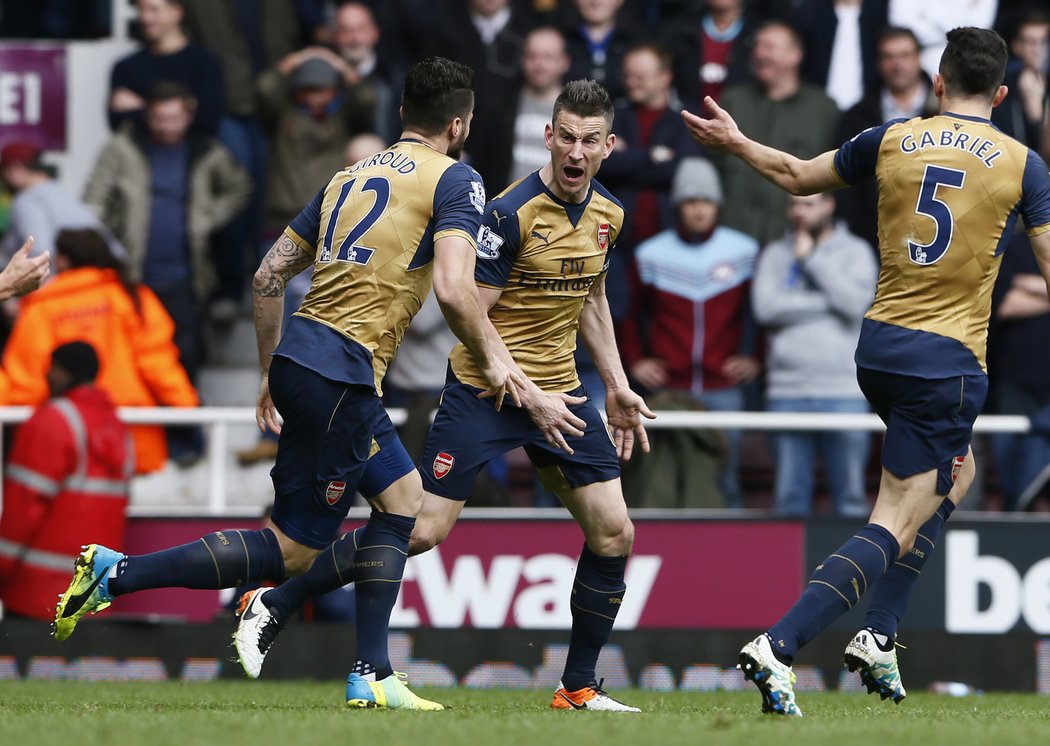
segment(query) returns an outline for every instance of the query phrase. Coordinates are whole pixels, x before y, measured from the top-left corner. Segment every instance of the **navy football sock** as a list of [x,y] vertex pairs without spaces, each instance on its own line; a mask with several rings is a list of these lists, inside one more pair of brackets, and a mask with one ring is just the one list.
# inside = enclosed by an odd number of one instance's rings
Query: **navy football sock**
[[899,621],[906,610],[923,567],[934,551],[935,545],[945,523],[955,509],[954,503],[946,497],[931,518],[920,528],[913,548],[903,557],[896,561],[874,586],[870,607],[864,624],[873,631],[887,636],[890,642],[894,641]]
[[357,543],[363,532],[364,528],[359,528],[354,531],[345,534],[320,552],[307,572],[288,580],[275,589],[268,591],[264,598],[265,605],[276,613],[280,619],[288,619],[310,598],[324,594],[341,587],[354,580],[352,566],[357,549]]
[[608,557],[595,554],[585,543],[577,567],[571,600],[572,627],[569,648],[562,683],[566,690],[575,691],[596,682],[596,665],[601,650],[608,640],[626,589],[624,580],[627,556]]
[[388,644],[390,614],[396,601],[408,553],[410,535],[415,524],[415,518],[373,511],[361,535],[353,564],[357,609],[357,658],[374,666],[377,681],[393,674],[389,659]]
[[284,562],[278,541],[272,530],[265,529],[258,531],[236,530],[215,531],[194,542],[149,554],[128,557],[117,564],[114,575],[108,582],[109,592],[114,596],[150,589],[176,587],[199,589],[233,588],[250,583],[262,581],[280,582],[284,576]]
[[781,661],[790,664],[800,648],[810,641],[858,601],[863,593],[883,575],[899,555],[899,542],[885,527],[869,523],[817,567],[802,595],[792,608],[767,632],[774,652]]

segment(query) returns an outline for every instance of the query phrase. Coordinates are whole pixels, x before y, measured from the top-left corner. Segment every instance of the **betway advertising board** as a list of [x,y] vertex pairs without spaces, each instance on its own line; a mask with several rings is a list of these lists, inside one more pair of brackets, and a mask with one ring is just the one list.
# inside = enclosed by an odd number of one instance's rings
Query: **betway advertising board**
[[[754,629],[770,625],[793,601],[803,581],[804,527],[792,522],[642,520],[637,525],[635,548],[627,564],[627,593],[617,619],[617,629]],[[567,629],[572,625],[569,604],[575,569],[584,538],[572,520],[462,520],[440,546],[408,561],[402,589],[391,619],[393,628]],[[110,615],[144,615],[200,621],[212,620],[221,606],[219,593],[176,589],[117,598]],[[254,528],[249,525],[216,524],[213,520],[139,519],[130,522],[126,552],[134,555],[193,540],[217,528]]]
[[[617,619],[618,630],[704,629],[757,630],[768,626],[792,605],[814,566],[839,546],[860,524],[847,521],[790,522],[688,519],[671,520],[636,517],[636,544],[627,568],[628,592]],[[409,560],[401,593],[391,619],[396,629],[567,629],[570,625],[569,597],[583,536],[571,520],[505,520],[464,518],[440,547]],[[923,572],[901,630],[945,631],[958,634],[1050,633],[1050,523],[1021,516],[1016,519],[972,521],[958,515],[949,522]],[[142,593],[117,599],[108,617],[123,615],[192,621],[212,620],[225,600],[218,592],[175,590]],[[130,520],[126,552],[138,554],[189,541],[218,528],[256,528],[257,524],[206,519],[139,519]],[[865,599],[836,624],[843,628],[859,628],[869,600]]]
[[[908,630],[939,630],[957,634],[997,634],[1026,631],[1050,636],[1050,523],[1034,516],[1018,515],[995,520],[950,520],[936,543],[935,551],[927,561],[901,625],[901,634],[906,637]],[[843,542],[853,524],[833,523],[811,523],[806,530],[806,567],[811,568]],[[867,600],[863,598],[860,604],[837,622],[838,627],[857,628],[867,608]]]

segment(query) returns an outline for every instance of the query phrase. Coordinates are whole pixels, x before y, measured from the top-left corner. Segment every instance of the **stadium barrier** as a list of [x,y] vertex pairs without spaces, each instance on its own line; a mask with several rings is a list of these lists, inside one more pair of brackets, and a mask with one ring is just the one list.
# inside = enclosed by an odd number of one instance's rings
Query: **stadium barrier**
[[[248,407],[159,408],[125,408],[119,410],[121,419],[128,423],[171,425],[201,425],[207,433],[206,455],[208,472],[206,513],[213,515],[235,515],[228,505],[224,474],[228,450],[228,433],[231,426],[255,426],[255,411]],[[884,424],[874,414],[820,413],[713,412],[657,411],[657,419],[645,422],[647,429],[724,428],[767,431],[790,430],[862,430],[876,432],[884,430]],[[1028,417],[1007,415],[983,415],[975,422],[975,433],[1023,433],[1031,429]],[[0,425],[16,424],[28,418],[32,411],[29,407],[0,407]],[[131,515],[185,514],[177,505],[169,509],[152,505],[142,511],[133,504],[130,508]],[[405,420],[405,410],[392,408],[388,412],[393,423],[400,426]],[[0,505],[2,505],[2,480],[0,480]],[[4,449],[0,431],[0,452]]]
[[[842,519],[798,521],[703,515],[698,511],[636,511],[636,544],[627,568],[628,590],[600,670],[610,687],[702,690],[742,688],[744,682],[732,668],[741,643],[773,622],[790,606],[812,568],[860,524]],[[469,509],[445,543],[426,554],[411,558],[392,617],[394,665],[420,683],[481,687],[546,688],[558,679],[571,619],[568,603],[581,536],[571,518],[559,510]],[[960,681],[975,689],[1050,692],[1050,521],[1037,515],[961,513],[953,516],[926,567],[901,630],[901,662],[909,688],[922,689],[937,681]],[[232,592],[173,589],[121,596],[103,616],[84,620],[71,640],[60,645],[47,638],[47,623],[13,620],[0,622],[0,678],[210,678],[241,675],[229,652]],[[302,622],[284,632],[266,668],[268,678],[341,677],[354,658],[350,623]],[[810,690],[853,690],[856,678],[842,674],[841,655],[845,643],[862,624],[866,603],[850,611],[798,657],[800,688]],[[259,522],[204,518],[132,518],[124,550],[136,554],[187,541],[218,528],[257,527]]]

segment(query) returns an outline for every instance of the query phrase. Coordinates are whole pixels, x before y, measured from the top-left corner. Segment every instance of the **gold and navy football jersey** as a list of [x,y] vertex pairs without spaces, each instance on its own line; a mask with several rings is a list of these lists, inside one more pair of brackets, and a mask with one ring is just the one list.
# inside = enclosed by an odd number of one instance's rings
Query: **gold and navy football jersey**
[[330,379],[380,388],[380,383],[408,325],[431,289],[435,239],[459,233],[474,246],[485,204],[485,190],[480,176],[471,168],[415,140],[406,139],[337,173],[300,215],[291,222],[284,232],[296,245],[314,256],[312,286],[290,321],[275,354],[286,356]]
[[898,120],[864,131],[840,147],[834,158],[834,170],[849,185],[873,173],[879,186],[878,233],[881,268],[874,302],[865,316],[855,361],[860,367],[926,378],[939,378],[986,373],[986,345],[992,293],[1001,258],[1020,215],[1031,236],[1050,231],[1050,180],[1045,163],[1036,153],[996,129],[985,119],[948,113],[924,119]]
[[[544,391],[568,392],[579,387],[574,357],[580,314],[591,287],[608,270],[608,257],[623,224],[624,210],[617,200],[594,179],[587,199],[576,205],[557,198],[535,172],[510,187],[488,205],[477,235],[476,282],[481,286],[503,290],[488,316],[523,372]],[[452,370],[461,382],[482,388],[486,384],[462,343],[453,350],[450,359]]]

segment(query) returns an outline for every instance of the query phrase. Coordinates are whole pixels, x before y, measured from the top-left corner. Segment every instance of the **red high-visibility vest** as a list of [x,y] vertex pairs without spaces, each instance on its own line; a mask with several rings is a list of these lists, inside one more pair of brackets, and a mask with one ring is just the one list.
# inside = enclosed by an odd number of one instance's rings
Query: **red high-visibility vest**
[[120,421],[107,394],[91,384],[76,387],[40,407],[18,430],[4,477],[3,511],[0,515],[0,595],[6,612],[50,621],[58,595],[65,590],[72,576],[73,564],[84,543],[94,542],[117,548],[123,544],[129,481],[134,469],[134,453],[127,427]]

